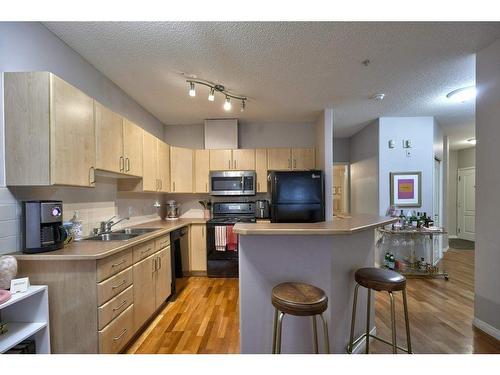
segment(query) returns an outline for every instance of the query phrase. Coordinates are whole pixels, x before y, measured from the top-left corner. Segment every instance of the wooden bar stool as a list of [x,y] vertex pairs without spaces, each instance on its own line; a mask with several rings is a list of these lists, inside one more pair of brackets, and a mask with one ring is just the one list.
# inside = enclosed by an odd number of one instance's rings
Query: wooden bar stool
[[323,324],[325,352],[329,354],[329,339],[327,323],[322,314],[328,308],[328,298],[323,290],[312,285],[296,282],[285,282],[274,287],[272,291],[272,303],[275,308],[274,326],[273,333],[273,345],[272,354],[281,353],[281,342],[282,322],[285,314],[297,316],[312,316],[312,323],[315,353],[319,354],[316,315],[320,316]]
[[[406,290],[406,277],[394,271],[385,269],[375,268],[360,268],[355,273],[355,280],[357,283],[355,287],[352,316],[350,338],[349,344],[346,351],[351,354],[354,348],[362,339],[366,338],[366,346],[365,353],[369,354],[369,337],[373,338],[392,346],[393,350],[393,354],[396,354],[398,349],[406,352],[412,354]],[[391,307],[392,343],[374,335],[370,334],[370,302],[372,289],[376,291],[386,291],[389,295]],[[367,298],[367,313],[366,332],[354,341],[353,340],[355,325],[357,298],[358,290],[360,285],[368,289]],[[393,292],[402,291],[406,331],[407,343],[407,349],[403,348],[397,345],[396,336],[395,305]]]

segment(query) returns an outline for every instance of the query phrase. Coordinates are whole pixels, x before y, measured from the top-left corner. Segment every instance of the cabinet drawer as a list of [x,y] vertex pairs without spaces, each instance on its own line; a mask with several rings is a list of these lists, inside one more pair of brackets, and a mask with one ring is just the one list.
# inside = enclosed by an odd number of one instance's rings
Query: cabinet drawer
[[129,306],[133,303],[133,284],[125,290],[99,308],[98,309],[99,330],[103,329],[104,327],[123,312]]
[[158,251],[165,248],[170,245],[170,235],[168,234],[169,235],[162,236],[156,239],[155,240],[155,250]]
[[98,306],[100,306],[132,285],[133,279],[133,271],[131,266],[129,268],[96,285],[97,287],[98,301]]
[[110,324],[104,329],[99,332],[99,353],[109,354],[118,353],[127,343],[133,337],[133,304],[132,304]]
[[131,266],[132,264],[132,248],[131,248],[97,261],[97,281],[100,282],[117,273]]
[[156,251],[155,248],[155,242],[156,241],[152,240],[142,244],[134,247],[133,252],[133,262],[136,263],[145,258],[151,255]]

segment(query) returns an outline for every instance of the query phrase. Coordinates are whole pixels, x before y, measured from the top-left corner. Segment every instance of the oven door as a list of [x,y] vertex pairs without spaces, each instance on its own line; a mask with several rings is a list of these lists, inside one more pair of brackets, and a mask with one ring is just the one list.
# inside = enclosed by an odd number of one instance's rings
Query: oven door
[[234,223],[228,224],[219,223],[217,224],[206,223],[207,243],[207,277],[214,277],[233,278],[238,277],[239,273],[238,267],[239,240],[235,250],[228,250],[227,248],[222,251],[216,249],[216,227],[221,226],[234,225]]
[[251,171],[219,171],[210,173],[210,195],[217,196],[232,196],[255,195],[255,172]]

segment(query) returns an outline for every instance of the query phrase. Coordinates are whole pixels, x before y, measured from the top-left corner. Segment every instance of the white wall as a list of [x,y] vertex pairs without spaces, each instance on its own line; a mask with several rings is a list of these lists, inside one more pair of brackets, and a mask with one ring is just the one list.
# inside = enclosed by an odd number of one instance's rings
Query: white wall
[[[390,205],[390,182],[389,177],[391,172],[422,172],[422,206],[414,210],[426,212],[431,215],[433,211],[433,184],[434,162],[434,119],[430,117],[385,117],[379,119],[379,178],[380,182],[379,201],[379,206],[378,210],[379,214],[384,215]],[[412,143],[410,158],[406,156],[406,149],[403,148],[403,140],[410,139]],[[395,141],[396,148],[389,149],[388,143],[391,139]]]
[[476,147],[470,147],[472,148],[463,149],[458,151],[458,163],[457,161],[458,168],[464,168],[475,167],[476,163]]
[[[134,100],[42,25],[36,22],[24,22],[20,23],[0,22],[0,72],[13,71],[49,71],[59,76],[110,108],[133,121],[158,137],[163,137],[163,124],[140,106]],[[14,251],[20,248],[20,230],[19,219],[20,213],[18,201],[22,199],[64,199],[65,220],[75,207],[81,209],[86,228],[115,213],[126,216],[130,212],[136,221],[155,217],[156,213],[152,206],[157,197],[153,195],[121,193],[116,193],[116,181],[97,177],[96,189],[72,188],[5,189],[4,170],[4,147],[3,134],[4,130],[3,101],[3,73],[0,79],[0,92],[2,93],[0,103],[0,134],[2,141],[0,145],[0,254]]]
[[[306,123],[239,123],[238,128],[239,148],[298,147],[315,147],[316,142],[314,124]],[[164,140],[172,145],[193,148],[204,148],[204,124],[195,124],[193,125],[165,125]]]
[[379,210],[379,132],[379,121],[378,120],[368,125],[350,138],[351,188],[351,192],[350,197],[351,201],[350,206],[353,213],[361,213],[378,214]]
[[[475,311],[476,325],[483,329],[489,330],[490,334],[496,334],[497,339],[500,339],[500,242],[498,234],[498,215],[500,211],[500,201],[498,193],[500,184],[500,169],[498,165],[498,161],[500,138],[500,71],[499,67],[500,57],[500,39],[493,44],[477,53],[476,64],[476,83],[478,94],[476,101],[476,137],[478,144],[476,154],[476,222],[475,269]],[[484,322],[487,326],[480,324]]]

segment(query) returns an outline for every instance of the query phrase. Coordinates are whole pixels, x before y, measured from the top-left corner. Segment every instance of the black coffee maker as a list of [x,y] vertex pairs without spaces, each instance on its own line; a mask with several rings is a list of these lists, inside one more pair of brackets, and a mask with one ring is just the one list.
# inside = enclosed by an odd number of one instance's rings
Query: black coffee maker
[[62,248],[67,234],[62,225],[63,216],[62,205],[62,201],[22,201],[22,251],[25,253],[38,253],[56,250]]

